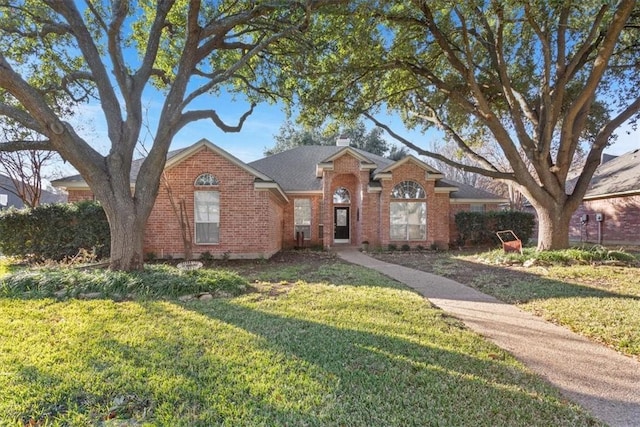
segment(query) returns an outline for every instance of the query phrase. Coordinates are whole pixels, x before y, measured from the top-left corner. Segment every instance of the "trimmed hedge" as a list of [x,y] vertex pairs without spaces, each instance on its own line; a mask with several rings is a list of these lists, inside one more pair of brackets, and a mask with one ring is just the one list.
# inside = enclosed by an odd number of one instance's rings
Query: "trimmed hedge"
[[516,211],[493,211],[484,213],[476,212],[458,212],[455,216],[455,220],[459,235],[458,243],[461,245],[470,244],[474,245],[500,243],[495,233],[504,230],[513,230],[520,240],[524,243],[528,242],[532,236],[535,223],[535,216],[531,213]]
[[98,258],[108,257],[110,248],[110,235],[108,222],[105,213],[99,203],[90,201],[84,201],[76,203],[42,205],[35,208],[15,209],[10,209],[0,212],[0,251],[5,255],[27,257],[31,257],[37,260],[61,260],[75,255],[82,249],[94,252]]

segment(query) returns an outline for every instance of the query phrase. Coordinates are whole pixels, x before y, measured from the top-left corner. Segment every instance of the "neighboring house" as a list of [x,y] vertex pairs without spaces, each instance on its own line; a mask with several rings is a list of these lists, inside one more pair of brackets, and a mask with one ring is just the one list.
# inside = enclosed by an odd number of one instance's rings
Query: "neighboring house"
[[640,148],[622,155],[617,157],[605,155],[602,163],[595,172],[584,198],[583,202],[574,214],[570,226],[570,240],[604,244],[611,244],[640,245]]
[[[153,252],[158,257],[182,257],[184,253],[179,216],[172,206],[180,206],[188,220],[193,256],[207,252],[217,257],[246,258],[269,257],[280,250],[300,245],[329,248],[340,244],[357,245],[368,242],[373,246],[385,246],[389,244],[445,248],[457,238],[454,221],[455,213],[462,210],[497,210],[505,200],[487,192],[447,180],[435,169],[413,156],[394,161],[348,146],[305,146],[296,148],[246,164],[205,139],[191,146],[168,153],[165,171],[171,197],[165,185],[161,184],[156,203],[148,221],[145,237],[145,253]],[[70,202],[94,197],[80,175],[54,181],[54,186],[67,188]],[[131,178],[134,183],[141,160],[133,163]]]
[[[14,182],[10,177],[0,174],[0,209],[5,209],[10,207],[23,208],[25,203],[16,195],[17,191]],[[40,200],[40,204],[45,204],[65,202],[66,200],[66,196],[53,193],[42,189]]]

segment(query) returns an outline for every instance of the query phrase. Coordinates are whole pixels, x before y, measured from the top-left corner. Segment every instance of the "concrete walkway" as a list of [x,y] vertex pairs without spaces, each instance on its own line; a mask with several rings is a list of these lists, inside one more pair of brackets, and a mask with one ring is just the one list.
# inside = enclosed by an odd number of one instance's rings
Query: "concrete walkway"
[[423,295],[439,308],[463,321],[470,329],[484,336],[513,355],[533,371],[540,375],[557,388],[567,397],[587,409],[594,416],[611,426],[640,426],[640,362],[620,354],[608,348],[590,341],[564,328],[545,321],[540,318],[452,280],[425,272],[380,261],[361,253],[354,248],[338,250],[338,255],[346,261],[373,269],[406,284]]

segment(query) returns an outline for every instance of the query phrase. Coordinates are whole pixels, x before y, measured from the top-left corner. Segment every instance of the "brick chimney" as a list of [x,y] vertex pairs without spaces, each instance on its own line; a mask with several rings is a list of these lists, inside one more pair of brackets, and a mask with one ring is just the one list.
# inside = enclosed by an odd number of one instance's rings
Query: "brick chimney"
[[336,142],[336,146],[345,147],[350,145],[350,139],[348,136],[344,135],[340,135],[337,139]]

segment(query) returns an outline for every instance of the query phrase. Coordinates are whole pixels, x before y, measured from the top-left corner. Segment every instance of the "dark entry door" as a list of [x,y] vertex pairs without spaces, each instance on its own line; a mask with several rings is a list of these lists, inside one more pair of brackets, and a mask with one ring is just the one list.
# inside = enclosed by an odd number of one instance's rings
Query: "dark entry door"
[[350,236],[349,233],[349,207],[334,207],[334,241],[348,241]]

